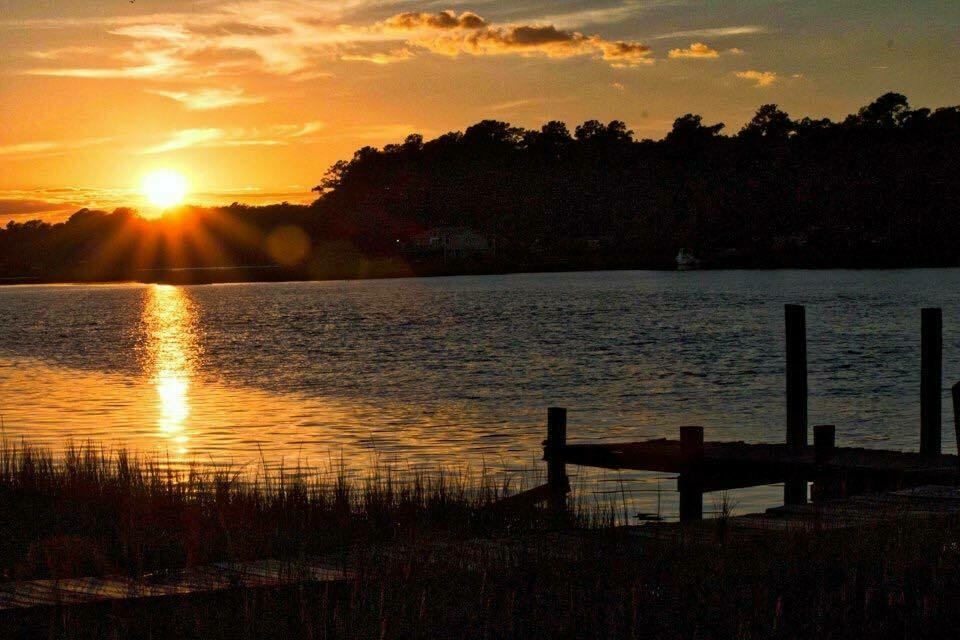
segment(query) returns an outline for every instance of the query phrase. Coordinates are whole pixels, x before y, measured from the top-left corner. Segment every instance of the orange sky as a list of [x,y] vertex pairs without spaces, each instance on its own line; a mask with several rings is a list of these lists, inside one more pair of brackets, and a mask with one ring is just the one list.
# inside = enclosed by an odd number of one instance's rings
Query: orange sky
[[914,107],[960,104],[960,2],[878,2],[871,3],[650,0],[646,1],[454,2],[260,0],[0,0],[0,222],[38,218],[58,220],[83,207],[146,206],[138,189],[143,175],[160,167],[180,170],[192,184],[189,201],[200,204],[307,202],[328,166],[364,145],[383,146],[418,131],[428,139],[490,117],[533,129],[554,118],[574,126],[588,119],[624,119],[638,138],[661,138],[677,116],[693,111],[709,123],[725,121],[727,134],[735,133],[762,103],[775,102],[792,115],[840,119],[889,90],[905,93]]

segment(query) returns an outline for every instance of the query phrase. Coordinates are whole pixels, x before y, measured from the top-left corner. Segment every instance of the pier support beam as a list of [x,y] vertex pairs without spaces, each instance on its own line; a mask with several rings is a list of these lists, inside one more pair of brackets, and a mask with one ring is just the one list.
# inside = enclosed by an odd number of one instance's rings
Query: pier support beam
[[[808,445],[807,413],[807,360],[805,314],[805,306],[788,304],[785,308],[786,359],[786,410],[787,426],[786,443],[789,449],[802,449]],[[807,484],[805,478],[788,478],[784,484],[784,504],[805,504],[807,499]]]
[[835,456],[835,425],[813,425],[814,441],[814,455],[816,470],[810,492],[810,497],[813,502],[829,499],[841,498],[842,491],[840,478],[836,471],[825,467]]
[[813,426],[814,438],[815,464],[820,465],[829,461],[834,457],[835,451],[835,425],[817,425]]
[[[952,400],[954,416],[954,427],[958,456],[960,456],[960,382],[956,382],[951,389],[952,395]],[[960,462],[960,458],[958,458],[958,462]]]
[[704,432],[703,427],[695,426],[682,426],[680,430],[680,438],[681,456],[684,465],[688,470],[678,476],[679,504],[679,517],[681,522],[702,520],[703,515],[703,494],[702,487],[694,480],[695,474],[690,472],[704,455]]
[[547,481],[550,493],[549,502],[549,509],[555,516],[561,516],[566,513],[567,501],[567,495],[570,489],[569,481],[566,472],[566,465],[560,453],[566,445],[567,433],[567,409],[559,407],[549,407],[548,411],[547,428],[547,438],[544,444],[545,459],[547,460]]
[[939,455],[941,451],[941,404],[942,382],[942,312],[940,308],[922,308],[921,313],[921,418],[920,453],[924,455]]

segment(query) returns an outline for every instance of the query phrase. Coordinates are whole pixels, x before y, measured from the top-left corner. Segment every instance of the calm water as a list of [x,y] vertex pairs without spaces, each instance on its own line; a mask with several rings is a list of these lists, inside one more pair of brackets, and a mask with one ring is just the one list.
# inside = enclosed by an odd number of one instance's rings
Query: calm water
[[[324,467],[342,458],[349,468],[361,470],[378,458],[408,466],[513,469],[538,467],[547,406],[568,406],[571,442],[675,437],[680,424],[703,424],[708,438],[782,442],[784,435],[783,303],[807,305],[810,423],[836,423],[838,444],[904,449],[918,448],[920,307],[940,306],[944,313],[944,386],[960,379],[960,270],[905,271],[606,272],[344,282],[252,284],[181,287],[138,285],[96,286],[21,286],[0,288],[0,404],[5,436],[55,447],[91,441],[183,462],[230,465],[255,472],[264,465],[304,463]],[[639,474],[639,488],[663,487],[662,510],[676,510],[671,477]],[[746,509],[777,500],[779,488],[749,490],[736,497]],[[947,389],[944,394],[944,449],[953,449],[952,414]],[[594,485],[619,492],[621,477],[597,471]],[[656,501],[656,492],[639,491],[632,502]]]

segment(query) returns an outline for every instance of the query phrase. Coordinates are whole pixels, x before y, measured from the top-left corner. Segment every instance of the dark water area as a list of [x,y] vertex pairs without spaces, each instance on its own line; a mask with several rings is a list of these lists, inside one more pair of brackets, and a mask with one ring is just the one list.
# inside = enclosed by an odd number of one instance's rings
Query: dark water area
[[[838,445],[916,450],[919,438],[920,308],[941,306],[944,320],[944,451],[954,448],[948,386],[960,379],[960,269],[878,271],[620,271],[349,281],[184,286],[149,285],[13,286],[0,288],[0,410],[6,440],[21,438],[58,449],[69,443],[96,442],[188,464],[227,465],[255,474],[266,464],[329,466],[340,461],[358,472],[385,461],[406,468],[454,468],[466,473],[523,473],[538,468],[548,405],[569,408],[569,440],[597,442],[676,436],[679,425],[703,424],[708,439],[782,442],[785,430],[783,304],[806,304],[811,424],[836,424]],[[573,482],[583,492],[638,490],[629,502],[648,512],[658,497],[665,512],[676,508],[673,477],[584,470]],[[742,508],[757,508],[777,499],[779,488],[767,487],[737,493]]]

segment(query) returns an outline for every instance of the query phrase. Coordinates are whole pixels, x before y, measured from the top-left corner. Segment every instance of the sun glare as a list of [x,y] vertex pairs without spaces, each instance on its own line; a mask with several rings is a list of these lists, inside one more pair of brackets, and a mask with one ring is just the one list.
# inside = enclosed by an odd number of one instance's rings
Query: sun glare
[[142,182],[142,193],[153,206],[164,208],[175,206],[182,203],[187,192],[188,185],[185,177],[178,172],[168,169],[160,169],[145,175]]

